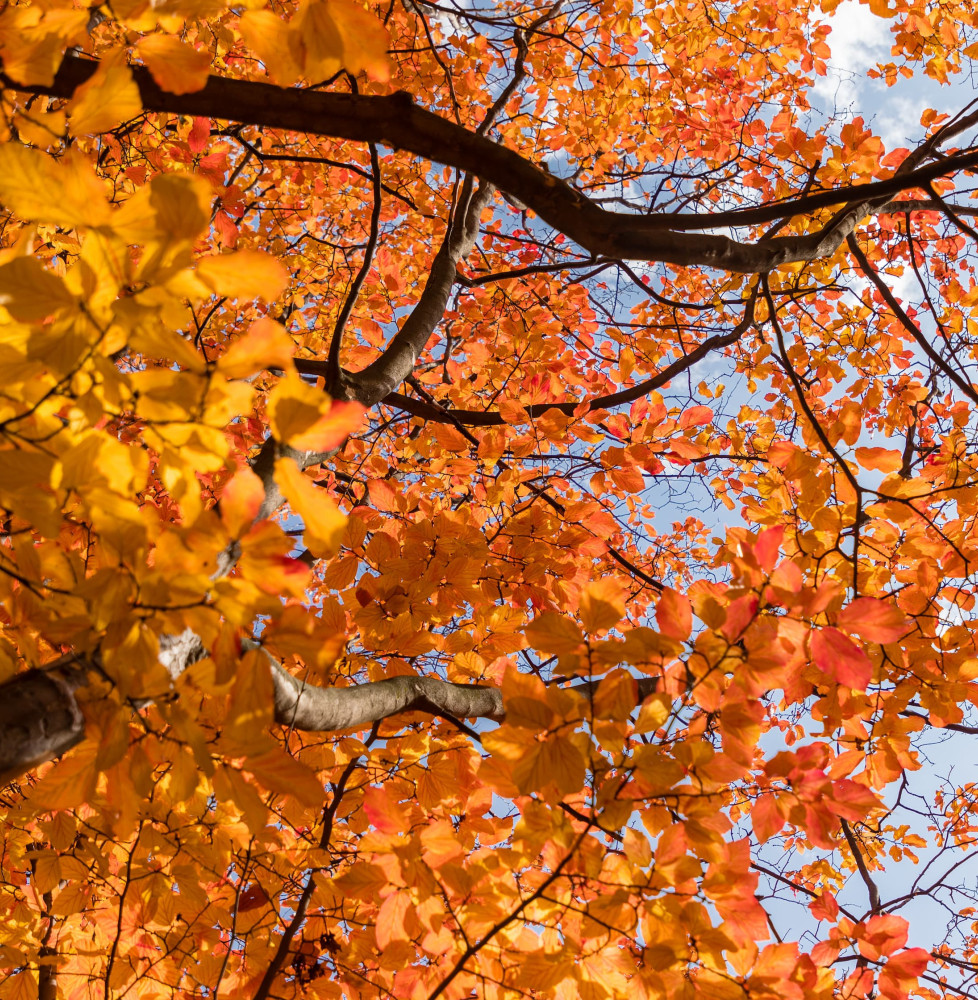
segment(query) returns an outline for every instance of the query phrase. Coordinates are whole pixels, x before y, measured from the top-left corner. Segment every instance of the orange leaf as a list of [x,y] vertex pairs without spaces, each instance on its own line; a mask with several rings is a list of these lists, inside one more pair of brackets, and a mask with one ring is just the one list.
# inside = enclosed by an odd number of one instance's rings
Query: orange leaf
[[910,928],[906,919],[892,914],[883,914],[869,918],[863,930],[857,929],[856,935],[861,954],[868,959],[877,960],[905,946]]
[[872,677],[872,665],[866,654],[841,632],[834,628],[828,627],[811,633],[811,649],[813,660],[822,672],[836,682],[860,691],[865,691]]
[[220,498],[220,510],[221,516],[232,538],[239,538],[250,528],[258,514],[261,504],[265,497],[265,490],[260,478],[247,466],[242,466],[225,485]]
[[618,582],[608,578],[588,583],[581,597],[579,608],[579,614],[584,627],[589,633],[595,633],[613,628],[618,625],[625,613],[624,591]]
[[394,796],[396,791],[389,787],[368,786],[364,791],[363,798],[364,811],[372,827],[385,834],[406,833],[410,826],[404,809]]
[[687,597],[671,588],[664,588],[659,598],[656,610],[656,617],[660,634],[667,638],[683,641],[689,638],[692,627],[692,605]]
[[206,85],[210,67],[210,58],[205,52],[197,50],[173,35],[155,34],[142,37],[137,43],[136,50],[157,83],[162,89],[175,94],[184,94],[199,91]]
[[636,679],[622,668],[613,671],[600,682],[594,696],[594,713],[596,718],[623,721],[627,720],[638,703]]
[[304,476],[292,459],[284,458],[275,463],[275,479],[294,512],[302,518],[304,526],[303,540],[313,555],[319,558],[332,556],[338,551],[347,521],[346,517],[322,488],[316,487],[308,477]]
[[422,849],[422,857],[426,864],[433,868],[438,868],[443,864],[461,855],[463,851],[459,838],[451,822],[445,818],[430,824],[421,831],[420,838]]
[[406,925],[406,920],[412,908],[410,896],[408,890],[394,890],[383,902],[378,911],[375,929],[377,945],[382,950],[386,949],[391,943],[406,940],[408,936]]
[[580,627],[573,621],[565,616],[555,612],[544,612],[529,623],[525,631],[529,643],[535,648],[544,652],[556,654],[573,653],[577,651],[584,640]]
[[851,602],[838,616],[837,623],[840,628],[858,635],[867,641],[881,643],[895,642],[904,636],[908,628],[908,624],[904,615],[894,603],[870,597],[862,597]]
[[855,458],[863,468],[888,473],[899,470],[903,463],[903,457],[899,451],[887,449],[880,447],[860,447],[855,449]]
[[322,392],[307,384],[295,372],[289,372],[275,387],[270,394],[267,409],[273,435],[280,442],[301,451],[328,451],[341,445],[362,423],[364,408],[358,403],[333,401]]
[[263,317],[252,324],[244,336],[233,342],[217,364],[217,371],[231,379],[244,378],[264,369],[273,368],[285,371],[291,369],[295,344],[282,325],[267,317]]
[[323,786],[310,769],[277,746],[273,746],[258,756],[249,755],[243,764],[243,768],[251,773],[270,791],[293,796],[303,804],[314,807],[320,806],[324,798]]

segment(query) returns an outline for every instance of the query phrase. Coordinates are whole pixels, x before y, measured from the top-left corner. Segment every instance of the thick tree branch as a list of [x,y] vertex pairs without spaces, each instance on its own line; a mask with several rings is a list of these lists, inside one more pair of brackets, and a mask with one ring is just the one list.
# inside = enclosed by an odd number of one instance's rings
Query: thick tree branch
[[[273,677],[276,723],[295,729],[312,732],[333,732],[370,725],[410,711],[456,719],[483,718],[501,722],[505,716],[501,691],[491,686],[458,684],[429,677],[403,676],[347,687],[318,687],[304,682],[287,672],[276,659],[265,650]],[[69,750],[84,738],[84,719],[74,691],[83,684],[84,668],[98,670],[97,663],[71,659],[49,671],[31,670],[16,676],[0,686],[0,785],[15,779],[32,768]],[[195,634],[189,629],[179,636],[161,638],[161,659],[174,679],[204,652]],[[658,689],[658,677],[645,677],[636,679],[636,706]],[[598,682],[579,681],[568,688],[584,697],[593,695]]]
[[[938,159],[883,181],[808,194],[795,199],[732,212],[640,215],[607,210],[513,151],[415,105],[409,94],[400,92],[387,96],[363,96],[281,88],[265,83],[210,77],[204,90],[179,96],[160,89],[144,66],[134,66],[133,73],[145,110],[209,117],[348,140],[382,143],[470,173],[519,199],[545,221],[593,253],[623,259],[656,261],[684,266],[702,266],[743,273],[764,273],[787,263],[812,260],[832,254],[862,217],[892,196],[936,178],[978,166],[978,151],[970,150]],[[721,235],[694,232],[718,226],[751,226],[834,205],[850,206],[815,232],[742,243]],[[68,54],[51,86],[21,84],[0,74],[2,85],[25,92],[67,98],[94,73],[98,63]]]
[[84,738],[85,724],[83,715],[75,697],[75,685],[71,674],[57,669],[45,671],[35,669],[17,675],[0,687],[0,785],[5,784],[36,766],[64,753]]
[[479,231],[479,218],[495,190],[491,184],[482,183],[474,192],[470,176],[462,185],[462,198],[434,260],[423,291],[417,303],[381,356],[360,372],[343,371],[344,394],[369,407],[393,393],[412,373],[417,360],[436,327],[442,320],[455,281],[457,264],[472,250]]

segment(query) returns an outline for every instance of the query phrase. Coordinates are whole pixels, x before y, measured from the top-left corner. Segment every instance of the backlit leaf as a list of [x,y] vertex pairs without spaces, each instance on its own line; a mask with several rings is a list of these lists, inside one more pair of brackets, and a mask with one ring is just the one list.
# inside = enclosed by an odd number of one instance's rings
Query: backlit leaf
[[73,136],[92,135],[109,131],[142,113],[142,104],[138,89],[127,64],[124,49],[117,49],[103,55],[95,72],[90,79],[77,88],[69,105],[68,128]]
[[207,54],[170,35],[154,34],[140,38],[135,49],[152,74],[155,81],[163,89],[175,94],[182,94],[200,91],[206,84],[211,62]]
[[271,301],[279,297],[288,285],[289,277],[288,272],[278,260],[270,255],[256,251],[242,250],[203,258],[198,261],[196,275],[216,294],[238,299],[247,299],[260,297],[266,301]]
[[275,479],[294,512],[303,518],[305,544],[316,557],[327,557],[335,554],[342,539],[347,519],[338,509],[335,503],[324,490],[313,485],[312,481],[301,472],[292,459],[284,458],[275,463]]
[[908,624],[904,615],[893,603],[869,597],[863,597],[850,602],[840,613],[837,618],[837,625],[846,631],[854,633],[871,642],[885,643],[898,641],[907,631]]

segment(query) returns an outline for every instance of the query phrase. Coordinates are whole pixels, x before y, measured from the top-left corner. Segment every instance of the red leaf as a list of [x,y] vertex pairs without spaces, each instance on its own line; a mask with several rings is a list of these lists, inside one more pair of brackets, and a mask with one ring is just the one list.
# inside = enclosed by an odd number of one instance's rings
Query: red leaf
[[892,914],[872,916],[861,931],[857,926],[856,934],[860,952],[865,957],[874,961],[889,955],[905,945],[910,927],[906,919]]
[[200,154],[204,149],[208,143],[210,138],[210,122],[209,118],[199,117],[194,117],[193,124],[191,130],[188,136],[188,144],[191,151],[194,155]]
[[872,665],[865,653],[841,632],[835,628],[827,627],[811,634],[811,652],[815,663],[823,673],[836,682],[860,691],[865,691],[872,676]]
[[839,905],[835,896],[832,892],[826,890],[820,893],[818,897],[809,905],[809,910],[817,919],[834,920],[837,918],[840,911]]
[[908,626],[903,614],[893,603],[869,597],[862,597],[851,602],[839,615],[837,621],[838,626],[848,632],[854,633],[871,642],[884,643],[895,642],[906,633]]
[[656,611],[656,615],[660,633],[668,638],[684,641],[689,637],[692,626],[692,608],[689,599],[684,595],[670,588],[664,588],[660,596]]
[[702,405],[698,405],[685,410],[681,414],[678,422],[678,426],[684,429],[691,426],[705,425],[712,423],[714,414],[711,408]]
[[779,832],[784,827],[785,821],[778,808],[775,796],[770,793],[763,793],[755,802],[751,810],[751,819],[755,835],[760,843],[764,843]]

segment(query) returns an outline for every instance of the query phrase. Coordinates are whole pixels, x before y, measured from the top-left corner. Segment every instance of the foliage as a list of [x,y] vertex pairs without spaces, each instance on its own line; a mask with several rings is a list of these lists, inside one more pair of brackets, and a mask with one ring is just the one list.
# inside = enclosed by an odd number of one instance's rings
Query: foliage
[[[978,796],[946,763],[978,729],[975,601],[978,514],[976,206],[977,112],[925,111],[908,148],[887,148],[871,122],[811,107],[832,44],[826,20],[838,3],[580,0],[362,4],[358,0],[29,2],[0,7],[3,125],[0,146],[0,770],[5,775],[0,871],[0,998],[383,997],[736,1000],[970,996],[978,928],[972,864]],[[892,26],[893,60],[871,72],[885,83],[958,77],[976,54],[974,7],[959,0],[868,2]]]

